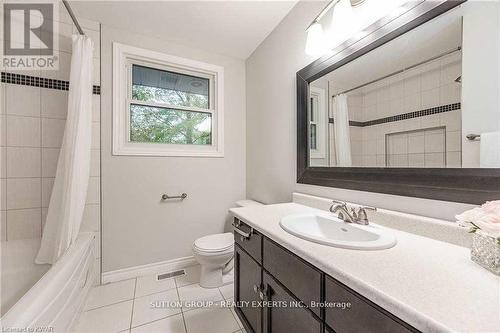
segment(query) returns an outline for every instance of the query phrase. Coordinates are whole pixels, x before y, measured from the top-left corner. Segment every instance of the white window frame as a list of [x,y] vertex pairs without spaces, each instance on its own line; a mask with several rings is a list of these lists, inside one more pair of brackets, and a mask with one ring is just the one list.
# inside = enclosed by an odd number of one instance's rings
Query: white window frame
[[[224,157],[224,95],[223,91],[224,83],[224,71],[223,67],[193,60],[170,55],[122,44],[114,42],[113,47],[113,138],[112,149],[113,155],[162,156],[216,157]],[[210,85],[209,109],[197,109],[192,107],[170,106],[175,109],[190,111],[196,111],[212,114],[212,145],[198,145],[130,142],[130,104],[144,104],[131,99],[132,77],[132,68],[133,64],[184,74],[192,75],[209,79]],[[148,102],[143,105],[153,105],[168,109],[169,105]]]
[[[321,159],[326,158],[327,135],[326,134],[326,124],[328,124],[328,117],[326,111],[326,105],[325,98],[326,94],[324,89],[316,87],[310,87],[310,98],[317,102],[317,109],[312,111],[315,115],[315,119],[314,123],[309,120],[309,125],[314,124],[316,125],[316,149],[310,149],[310,159]],[[309,107],[310,109],[310,103],[308,103]]]

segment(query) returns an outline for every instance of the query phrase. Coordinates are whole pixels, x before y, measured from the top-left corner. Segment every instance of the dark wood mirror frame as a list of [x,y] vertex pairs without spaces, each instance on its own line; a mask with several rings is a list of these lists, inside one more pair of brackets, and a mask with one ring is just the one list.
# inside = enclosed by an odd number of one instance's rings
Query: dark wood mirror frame
[[347,41],[331,52],[297,72],[296,76],[297,84],[297,183],[349,189],[465,203],[480,204],[488,200],[500,199],[500,169],[470,168],[383,168],[347,167],[309,167],[308,130],[308,108],[309,84],[315,80],[430,20],[465,2],[467,0],[443,0],[441,1],[423,1],[405,5],[399,11],[381,19],[364,30],[361,37]]

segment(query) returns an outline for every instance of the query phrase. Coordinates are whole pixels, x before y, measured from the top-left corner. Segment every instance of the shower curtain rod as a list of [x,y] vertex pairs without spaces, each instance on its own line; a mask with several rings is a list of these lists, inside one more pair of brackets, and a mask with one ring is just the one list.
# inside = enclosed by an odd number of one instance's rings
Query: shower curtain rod
[[71,8],[67,0],[62,0],[62,1],[70,16],[80,35],[85,35],[85,34]]
[[438,59],[458,51],[459,51],[463,50],[461,46],[460,46],[456,48],[445,52],[433,57],[413,65],[394,72],[379,78],[363,84],[355,87],[336,94],[331,96],[334,97],[341,94],[345,94],[361,88],[377,82],[383,80],[387,78],[404,72],[427,63]]

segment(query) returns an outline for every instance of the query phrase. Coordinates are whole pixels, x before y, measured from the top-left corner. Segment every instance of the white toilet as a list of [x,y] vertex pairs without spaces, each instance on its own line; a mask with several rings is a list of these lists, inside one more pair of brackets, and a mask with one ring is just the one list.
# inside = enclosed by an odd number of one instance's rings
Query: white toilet
[[[195,258],[201,267],[200,282],[200,286],[207,288],[215,288],[233,282],[233,267],[234,245],[234,237],[232,232],[208,235],[197,239],[193,244],[193,253]],[[243,200],[236,202],[236,207],[242,207],[261,204],[255,201],[249,200]]]

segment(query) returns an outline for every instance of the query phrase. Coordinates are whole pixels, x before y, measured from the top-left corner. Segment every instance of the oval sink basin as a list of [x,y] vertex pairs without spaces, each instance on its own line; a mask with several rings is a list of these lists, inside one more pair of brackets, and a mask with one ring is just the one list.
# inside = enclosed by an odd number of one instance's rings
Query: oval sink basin
[[315,214],[293,215],[287,216],[281,219],[280,226],[286,231],[291,234],[309,241],[331,246],[343,248],[363,250],[378,250],[392,248],[397,242],[395,236],[389,231],[374,225],[362,225],[345,222],[331,215],[326,214]]

